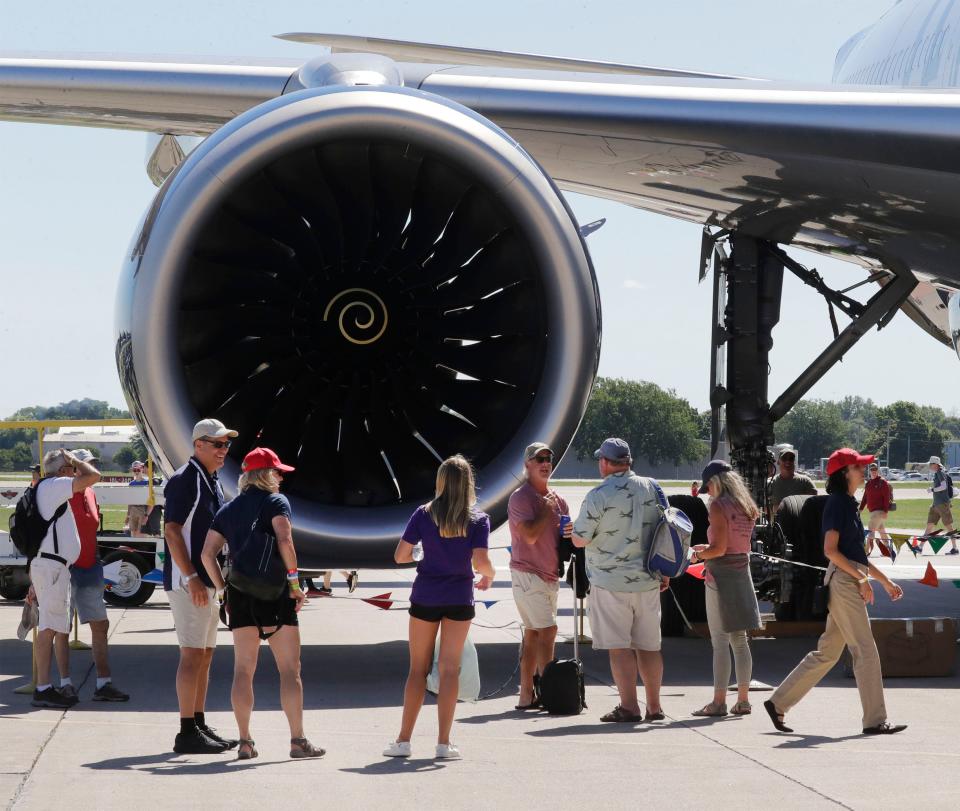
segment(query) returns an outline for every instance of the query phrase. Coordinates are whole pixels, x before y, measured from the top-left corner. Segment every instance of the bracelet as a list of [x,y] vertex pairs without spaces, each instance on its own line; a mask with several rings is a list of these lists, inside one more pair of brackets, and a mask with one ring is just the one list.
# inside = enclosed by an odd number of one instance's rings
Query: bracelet
[[288,584],[291,591],[300,591],[302,590],[299,584],[299,581],[289,580]]

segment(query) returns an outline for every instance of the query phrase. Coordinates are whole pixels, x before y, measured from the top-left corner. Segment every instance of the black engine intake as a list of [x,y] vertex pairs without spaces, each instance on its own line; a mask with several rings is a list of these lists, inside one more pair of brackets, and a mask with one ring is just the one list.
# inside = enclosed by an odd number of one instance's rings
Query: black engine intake
[[168,473],[191,454],[190,428],[199,417],[214,416],[240,432],[223,474],[225,489],[233,493],[242,455],[257,445],[269,446],[298,470],[283,485],[293,504],[297,545],[302,567],[385,564],[411,510],[432,496],[438,462],[461,452],[477,466],[480,506],[499,521],[522,468],[521,449],[532,440],[545,440],[562,454],[576,430],[591,389],[599,355],[600,314],[594,274],[575,221],[552,182],[517,144],[493,124],[465,108],[420,92],[400,89],[353,88],[303,91],[273,100],[242,115],[206,140],[167,181],[144,219],[119,292],[117,359],[129,404],[151,449]]

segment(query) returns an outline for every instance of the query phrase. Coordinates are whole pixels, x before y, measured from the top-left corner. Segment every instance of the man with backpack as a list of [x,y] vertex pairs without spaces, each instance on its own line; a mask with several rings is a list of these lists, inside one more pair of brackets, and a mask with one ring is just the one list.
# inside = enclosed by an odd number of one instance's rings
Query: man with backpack
[[51,684],[50,673],[55,635],[67,636],[70,630],[71,606],[71,576],[69,568],[80,555],[81,545],[76,522],[69,505],[69,498],[100,481],[100,473],[88,462],[80,461],[68,450],[56,450],[45,454],[42,465],[45,476],[34,488],[36,511],[43,529],[42,540],[30,564],[30,574],[39,610],[38,636],[36,645],[37,683],[32,702],[34,706],[67,709],[77,702],[76,696],[65,695]]
[[180,730],[175,739],[174,751],[183,754],[216,754],[237,746],[238,741],[220,737],[205,721],[205,704],[211,663],[216,644],[219,611],[213,586],[201,559],[205,538],[216,514],[224,502],[224,494],[216,472],[223,467],[231,442],[238,434],[215,419],[203,419],[195,425],[192,433],[193,453],[190,459],[171,476],[164,490],[166,517],[164,532],[166,553],[164,559],[163,584],[171,609],[180,649],[180,657],[176,677],[176,688],[180,713]]
[[[664,720],[659,696],[663,669],[660,628],[660,592],[667,588],[670,580],[650,575],[645,562],[654,532],[660,520],[657,486],[654,480],[636,475],[631,470],[632,459],[629,446],[622,438],[608,438],[595,453],[603,482],[588,492],[574,525],[573,544],[585,548],[587,570],[590,580],[589,613],[594,649],[608,649],[611,670],[620,698],[619,706],[600,718],[605,722],[629,722]],[[637,696],[637,674],[642,678],[646,695],[646,715],[641,714]]]
[[[935,529],[937,524],[942,521],[944,527],[947,533],[953,533],[954,531],[951,503],[953,496],[953,485],[951,477],[943,471],[940,458],[936,456],[931,456],[928,465],[932,475],[932,483],[928,491],[932,493],[932,503],[928,513],[925,535],[930,535]],[[951,538],[952,549],[946,554],[951,555],[959,555],[956,538]]]

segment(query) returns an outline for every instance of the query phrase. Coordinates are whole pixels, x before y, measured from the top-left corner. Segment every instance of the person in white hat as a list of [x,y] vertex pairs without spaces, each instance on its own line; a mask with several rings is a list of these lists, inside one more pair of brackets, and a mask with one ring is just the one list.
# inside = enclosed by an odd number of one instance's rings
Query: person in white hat
[[[954,533],[953,518],[951,508],[952,484],[943,470],[941,461],[938,456],[931,456],[928,462],[928,466],[932,474],[932,482],[928,492],[932,493],[932,502],[928,514],[925,535],[929,535],[934,532],[938,523],[942,521],[946,533]],[[956,538],[951,539],[952,548],[946,553],[950,555],[959,555]]]
[[226,500],[217,473],[224,465],[232,440],[239,434],[218,420],[208,418],[197,422],[192,431],[193,456],[169,478],[164,490],[166,517],[164,529],[165,547],[163,584],[172,612],[180,650],[176,687],[180,713],[180,732],[175,736],[174,751],[183,754],[217,754],[237,746],[238,740],[223,738],[206,723],[205,708],[210,666],[216,645],[219,611],[212,583],[202,561],[202,552],[205,539],[215,516]]

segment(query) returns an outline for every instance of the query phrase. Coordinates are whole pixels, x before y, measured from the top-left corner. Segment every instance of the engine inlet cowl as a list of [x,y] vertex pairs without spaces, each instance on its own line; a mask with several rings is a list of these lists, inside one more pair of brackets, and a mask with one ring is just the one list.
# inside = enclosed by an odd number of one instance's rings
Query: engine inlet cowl
[[576,430],[591,389],[599,357],[599,305],[594,274],[576,223],[553,183],[506,133],[466,108],[418,91],[395,88],[339,88],[296,92],[254,108],[213,134],[184,161],[160,190],[137,235],[119,290],[117,359],[128,402],[153,453],[168,473],[185,462],[192,452],[190,433],[196,419],[213,415],[240,432],[221,475],[227,493],[234,493],[241,458],[255,445],[269,446],[297,469],[283,484],[291,501],[300,566],[381,565],[392,559],[392,550],[412,510],[432,497],[438,463],[450,454],[463,453],[476,465],[480,506],[499,522],[522,470],[522,449],[540,439],[562,454]]

